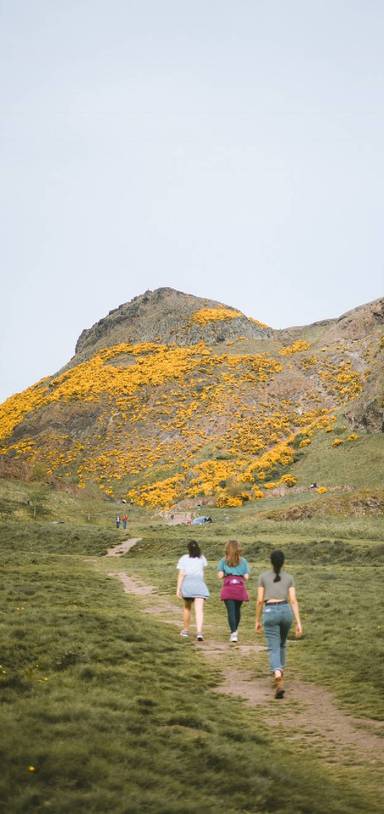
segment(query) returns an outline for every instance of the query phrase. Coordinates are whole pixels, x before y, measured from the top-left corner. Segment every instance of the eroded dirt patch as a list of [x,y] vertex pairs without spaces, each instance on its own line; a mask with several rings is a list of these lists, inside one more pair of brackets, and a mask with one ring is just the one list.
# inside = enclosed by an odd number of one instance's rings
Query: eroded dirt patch
[[143,538],[131,538],[124,541],[118,545],[111,548],[107,550],[106,557],[116,557],[121,556],[129,552],[130,549],[138,542]]

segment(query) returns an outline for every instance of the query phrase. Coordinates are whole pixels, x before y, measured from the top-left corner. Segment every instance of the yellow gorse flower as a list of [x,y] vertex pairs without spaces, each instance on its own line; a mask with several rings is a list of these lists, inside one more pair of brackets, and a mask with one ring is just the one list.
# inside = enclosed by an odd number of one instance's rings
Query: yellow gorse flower
[[195,311],[192,317],[192,321],[201,325],[211,322],[226,320],[244,316],[241,312],[233,309],[223,307],[221,308],[206,308]]
[[298,340],[290,345],[280,349],[279,354],[283,356],[287,356],[308,350],[310,348],[310,344],[306,341],[302,340]]
[[[219,353],[202,343],[182,347],[149,342],[136,344],[122,343],[100,350],[89,359],[69,368],[59,375],[43,379],[31,388],[8,399],[0,408],[0,427],[1,453],[43,468],[44,477],[70,478],[81,488],[96,482],[104,494],[110,496],[124,494],[135,503],[153,508],[170,506],[183,497],[210,496],[221,506],[240,506],[247,500],[260,498],[276,487],[296,485],[296,478],[287,470],[295,460],[295,447],[309,445],[315,432],[333,430],[335,418],[329,410],[319,406],[315,390],[311,401],[312,409],[303,409],[287,400],[277,402],[269,397],[265,386],[292,364],[265,354]],[[316,375],[322,387],[337,403],[355,397],[361,385],[359,376],[347,362],[339,365],[310,357],[311,378]],[[60,416],[61,405],[70,404],[75,427],[84,414],[86,430],[78,438],[73,430],[44,429],[38,436],[15,439],[14,431],[29,415],[38,416],[45,407]],[[244,315],[229,309],[231,318]],[[296,353],[304,349],[293,342]],[[175,462],[179,462],[179,472],[175,475]]]

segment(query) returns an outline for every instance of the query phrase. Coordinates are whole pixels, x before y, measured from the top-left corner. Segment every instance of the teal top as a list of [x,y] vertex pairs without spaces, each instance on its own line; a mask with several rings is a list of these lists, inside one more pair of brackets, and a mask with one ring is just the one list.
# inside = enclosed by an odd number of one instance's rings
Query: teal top
[[249,566],[247,560],[241,556],[240,563],[236,566],[230,566],[226,563],[225,558],[222,558],[218,564],[217,569],[218,571],[222,571],[225,575],[229,575],[244,576],[245,574],[249,574]]

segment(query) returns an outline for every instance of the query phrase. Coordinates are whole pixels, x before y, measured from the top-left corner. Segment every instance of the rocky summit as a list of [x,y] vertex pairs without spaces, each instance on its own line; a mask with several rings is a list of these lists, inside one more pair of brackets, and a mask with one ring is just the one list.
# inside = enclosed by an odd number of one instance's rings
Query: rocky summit
[[143,506],[166,507],[185,501],[203,500],[219,506],[240,506],[246,501],[254,501],[280,489],[300,488],[297,462],[310,453],[311,446],[320,436],[334,455],[340,454],[340,448],[349,449],[368,434],[383,432],[384,299],[357,308],[334,320],[326,320],[307,326],[276,330],[232,307],[166,288],[144,293],[114,310],[80,335],[74,356],[63,369],[3,403],[0,408],[0,474],[10,477],[43,479],[81,489],[93,488],[96,483],[108,498],[121,497]]

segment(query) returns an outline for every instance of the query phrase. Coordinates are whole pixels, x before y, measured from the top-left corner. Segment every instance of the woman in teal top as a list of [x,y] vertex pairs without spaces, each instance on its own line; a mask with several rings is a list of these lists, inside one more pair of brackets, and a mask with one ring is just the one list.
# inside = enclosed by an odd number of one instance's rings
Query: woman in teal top
[[249,577],[249,568],[247,560],[240,556],[240,546],[238,542],[232,540],[227,543],[225,550],[225,555],[218,564],[218,578],[224,582],[224,584],[221,592],[221,596],[226,606],[230,631],[230,642],[238,642],[238,628],[240,623],[241,613],[241,608],[243,601],[248,601],[248,595],[245,589],[244,583]]

